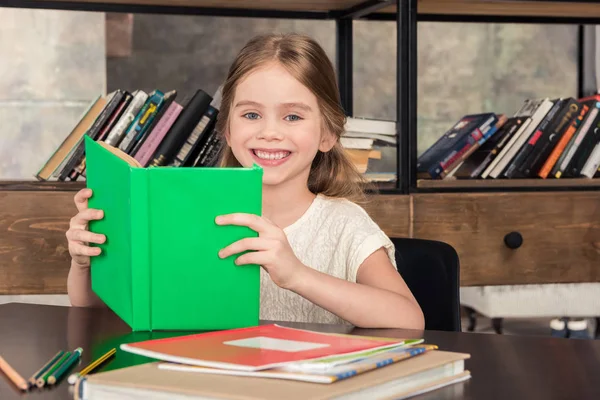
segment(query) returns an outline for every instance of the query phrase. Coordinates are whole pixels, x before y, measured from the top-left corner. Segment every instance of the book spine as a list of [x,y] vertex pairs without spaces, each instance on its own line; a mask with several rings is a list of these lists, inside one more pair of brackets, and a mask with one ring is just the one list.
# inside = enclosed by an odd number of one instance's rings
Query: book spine
[[498,178],[506,168],[508,164],[537,127],[541,122],[544,117],[550,110],[554,104],[554,103],[546,99],[535,111],[531,118],[531,122],[523,132],[519,135],[515,135],[513,144],[505,150],[506,152],[490,174],[491,177]]
[[583,167],[580,174],[589,178],[593,178],[597,171],[600,166],[600,143],[597,143],[595,147],[587,161]]
[[516,132],[516,133],[511,136],[506,144],[502,148],[498,149],[499,151],[487,168],[483,172],[480,177],[486,179],[496,168],[500,161],[504,158],[508,151],[508,149],[512,147],[516,141],[527,129],[531,123],[531,118],[527,116],[524,120]]
[[543,165],[538,173],[538,176],[544,179],[548,176],[556,162],[557,162],[560,155],[564,150],[567,144],[571,139],[584,116],[588,109],[588,105],[584,105],[581,107],[579,117],[575,118],[567,128],[566,132],[562,135],[560,139]]
[[[117,91],[110,96],[110,98],[100,114],[86,133],[86,135],[93,139],[96,139],[100,132],[102,127],[106,124],[111,115],[114,111],[123,95],[122,91]],[[70,177],[75,167],[81,163],[85,153],[84,141],[82,139],[78,144],[77,148],[61,172],[58,178],[59,180],[64,181],[69,177]]]
[[139,111],[147,100],[148,96],[144,91],[139,90],[134,92],[132,101],[118,122],[110,132],[104,142],[113,146],[117,147],[122,139],[127,129],[131,124]]
[[129,154],[151,123],[164,99],[164,94],[158,90],[154,90],[149,96],[147,100],[136,116],[134,120],[128,129],[119,145],[119,149],[120,149]]
[[484,135],[479,128],[476,128],[467,139],[463,147],[456,152],[445,164],[442,171],[438,174],[441,179],[445,178],[453,171],[480,146],[480,142]]
[[566,111],[555,126],[548,135],[544,135],[544,137],[536,147],[526,167],[523,172],[526,176],[531,177],[539,176],[540,171],[550,155],[553,149],[567,130],[571,124],[577,117],[578,113],[581,109],[580,104],[573,99],[569,99]]
[[136,153],[134,157],[142,166],[146,167],[159,145],[170,130],[170,129],[179,116],[183,109],[183,107],[174,101],[171,104],[165,113],[144,142],[144,143]]
[[505,145],[510,139],[520,126],[520,120],[513,120],[511,124],[503,127],[505,128],[500,132],[496,133],[496,135],[500,135],[497,140],[493,147],[482,162],[473,170],[469,177],[473,179],[474,178],[478,178],[487,168],[493,161]]
[[148,126],[144,133],[137,142],[133,148],[129,153],[131,155],[135,158],[135,156],[144,143],[148,137],[153,131],[155,127],[160,120],[168,109],[177,96],[176,90],[172,90],[164,95],[164,98],[162,103],[152,121]]
[[[95,140],[98,141],[104,141],[108,133],[117,122],[132,98],[131,94],[125,92],[121,102],[119,104],[115,111],[112,114],[108,122],[104,126],[99,134]],[[76,180],[79,175],[85,176],[86,160],[85,154],[81,161],[71,172],[69,176],[69,180]]]
[[131,234],[131,276],[132,308],[134,319],[132,325],[134,331],[138,330],[148,331],[152,329],[151,318],[151,272],[152,268],[150,235],[149,212],[149,175],[150,171],[144,168],[130,168],[130,175],[131,182],[130,187],[131,226],[130,230]]
[[191,133],[209,107],[212,97],[202,90],[200,88],[194,95],[188,104],[184,108],[180,115],[171,128],[169,133],[160,144],[157,150],[149,164],[151,166],[168,166],[183,144],[186,139]]
[[600,142],[600,112],[592,124],[592,127],[584,139],[579,149],[575,154],[567,170],[563,176],[574,177],[579,177],[582,169],[585,163],[593,150],[596,143]]
[[569,147],[563,154],[557,163],[551,174],[556,178],[560,178],[567,169],[579,147],[588,133],[599,112],[600,102],[598,102],[594,108],[587,115],[583,124],[574,137]]
[[214,107],[210,106],[207,111],[184,144],[175,158],[173,165],[176,166],[189,166],[196,158],[206,144],[209,135],[214,126],[218,112]]
[[529,157],[533,150],[539,138],[543,135],[545,131],[549,129],[549,124],[553,121],[556,114],[561,108],[562,104],[559,99],[554,105],[539,125],[530,136],[526,143],[520,148],[515,157],[511,161],[508,167],[503,174],[506,178],[515,178],[520,169],[526,161],[527,157]]

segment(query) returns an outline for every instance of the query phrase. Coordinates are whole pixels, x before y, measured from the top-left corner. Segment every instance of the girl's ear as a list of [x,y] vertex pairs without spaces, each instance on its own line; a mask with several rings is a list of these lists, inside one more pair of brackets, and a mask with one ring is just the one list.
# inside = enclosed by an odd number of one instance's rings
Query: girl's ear
[[334,146],[336,143],[338,139],[335,135],[330,132],[326,130],[323,133],[319,147],[320,152],[327,152],[331,150]]

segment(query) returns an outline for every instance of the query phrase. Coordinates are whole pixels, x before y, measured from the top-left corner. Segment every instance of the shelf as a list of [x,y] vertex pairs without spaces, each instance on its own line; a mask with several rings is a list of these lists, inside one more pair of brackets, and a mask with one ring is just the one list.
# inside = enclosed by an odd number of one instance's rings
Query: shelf
[[[600,18],[600,6],[597,2],[585,1],[572,2],[568,1],[544,1],[492,0],[418,0],[418,14],[426,18],[428,15],[463,16],[528,17],[583,18]],[[392,12],[391,6],[387,8],[386,12]]]
[[18,180],[0,181],[0,193],[3,191],[77,191],[85,187],[85,182],[81,181],[82,182],[43,181],[37,181],[33,180],[29,181]]
[[267,10],[294,11],[312,11],[321,12],[333,10],[341,10],[358,5],[363,2],[360,0],[297,0],[293,1],[287,0],[255,0],[251,1],[237,0],[104,0],[100,1],[96,0],[38,0],[37,3],[67,3],[110,4],[119,4],[153,6],[199,7],[208,8],[231,8],[244,9]]
[[[129,12],[175,14],[287,18],[331,19],[342,16],[361,17],[394,20],[396,11],[395,1],[377,0],[253,0],[64,0],[8,0],[3,2],[1,6],[73,10]],[[417,5],[418,19],[424,21],[475,21],[556,22],[577,20],[584,21],[600,20],[600,4],[591,1],[581,0],[576,2],[552,0],[532,0],[528,1],[508,0],[418,0]]]
[[467,191],[480,190],[526,190],[530,191],[556,189],[569,190],[596,190],[600,189],[600,179],[569,178],[571,179],[473,179],[439,180],[423,179],[417,180],[417,188],[429,191],[435,190],[440,191],[455,190],[463,190]]
[[247,0],[7,0],[0,2],[2,6],[30,8],[114,12],[147,13],[193,15],[228,16],[269,18],[330,19],[341,16],[350,16],[357,17],[376,11],[393,3],[393,1],[375,0],[258,0],[251,1]]

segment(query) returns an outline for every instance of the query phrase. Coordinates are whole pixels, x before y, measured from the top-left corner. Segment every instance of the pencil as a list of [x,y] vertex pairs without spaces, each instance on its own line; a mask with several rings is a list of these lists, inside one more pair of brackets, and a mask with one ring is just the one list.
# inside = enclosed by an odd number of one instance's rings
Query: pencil
[[31,376],[28,380],[29,385],[31,386],[35,385],[38,378],[39,378],[62,356],[64,352],[63,350],[59,350],[56,355],[51,359],[35,373]]
[[78,373],[75,373],[69,376],[68,381],[69,384],[75,384],[79,378],[84,376],[96,368],[109,358],[116,353],[116,348],[114,348],[109,351],[91,363]]
[[22,390],[27,391],[28,389],[28,385],[24,378],[20,375],[0,356],[0,368],[17,387]]
[[48,377],[47,382],[49,385],[53,385],[78,361],[83,350],[80,346],[76,349],[75,349],[68,359]]
[[41,376],[37,379],[36,384],[39,388],[42,388],[46,383],[49,376],[58,368],[63,364],[66,359],[70,356],[71,352],[67,351],[67,352],[63,353],[63,355]]

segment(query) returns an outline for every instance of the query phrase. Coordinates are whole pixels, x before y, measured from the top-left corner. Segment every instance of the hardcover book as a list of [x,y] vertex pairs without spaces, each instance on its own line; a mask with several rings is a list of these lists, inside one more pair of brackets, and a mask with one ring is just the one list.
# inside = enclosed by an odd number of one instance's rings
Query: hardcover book
[[245,226],[217,226],[214,219],[219,215],[238,212],[261,215],[262,199],[262,169],[257,166],[250,168],[207,168],[143,167],[131,156],[108,144],[86,137],[87,171],[87,186],[94,192],[88,202],[88,207],[104,210],[104,217],[100,220],[90,221],[89,230],[107,235],[106,242],[98,245],[102,250],[100,255],[91,257],[91,281],[93,291],[122,319],[135,331],[148,330],[206,330],[241,328],[259,325],[260,270],[258,265],[235,266],[235,255],[222,260],[218,256],[219,250],[240,239],[259,236],[256,232]]

